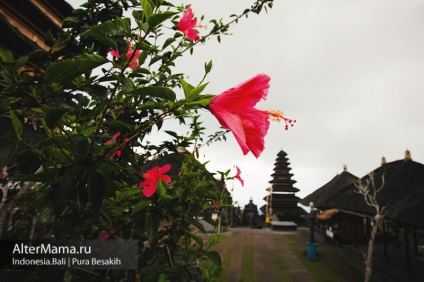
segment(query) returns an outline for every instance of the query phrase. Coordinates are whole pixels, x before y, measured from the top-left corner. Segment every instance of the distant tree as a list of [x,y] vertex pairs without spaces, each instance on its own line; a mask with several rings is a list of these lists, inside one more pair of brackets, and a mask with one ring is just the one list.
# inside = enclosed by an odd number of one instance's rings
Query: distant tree
[[381,205],[377,199],[377,195],[383,188],[385,183],[384,174],[382,176],[382,180],[381,184],[377,189],[375,183],[374,174],[372,171],[368,176],[364,184],[360,178],[355,185],[357,189],[356,192],[364,196],[365,201],[367,205],[375,209],[374,222],[371,230],[371,234],[365,259],[365,274],[364,281],[367,282],[371,280],[372,274],[372,261],[374,245],[375,237],[379,227],[381,227],[384,217],[386,211],[386,207]]

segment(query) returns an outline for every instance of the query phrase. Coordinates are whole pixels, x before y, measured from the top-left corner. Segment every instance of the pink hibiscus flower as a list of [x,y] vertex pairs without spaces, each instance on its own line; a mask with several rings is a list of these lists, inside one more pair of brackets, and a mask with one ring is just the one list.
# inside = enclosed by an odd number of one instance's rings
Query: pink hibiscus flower
[[119,59],[120,57],[119,51],[117,50],[111,50],[110,53],[114,58]]
[[[104,143],[106,145],[112,145],[116,144],[117,140],[116,140],[121,134],[120,132],[116,132],[118,133],[114,134],[112,138]],[[116,148],[114,152],[110,154],[107,155],[108,158],[113,159],[115,156],[116,154],[119,158],[121,156],[122,152],[120,149]],[[123,141],[125,144],[128,140],[128,138],[125,138]]]
[[244,181],[241,177],[241,171],[238,166],[236,166],[237,172],[236,177],[235,175],[236,180],[237,178],[241,183],[244,188]]
[[171,178],[167,175],[164,174],[169,171],[171,168],[171,164],[167,164],[163,166],[162,167],[156,166],[149,170],[145,173],[143,173],[144,181],[139,184],[139,188],[143,188],[143,195],[147,197],[151,197],[156,191],[156,186],[158,181],[162,179],[167,185],[171,182]]
[[[129,68],[133,69],[134,68],[139,65],[139,64],[138,60],[141,53],[141,51],[139,50],[133,50],[129,44],[129,48],[126,54],[126,58],[129,63]],[[118,59],[120,58],[120,54],[118,50],[112,50],[109,52],[114,58]]]
[[193,16],[192,10],[190,6],[188,6],[182,18],[178,24],[177,25],[178,30],[182,32],[184,34],[191,40],[199,40],[200,38],[194,28],[195,28],[197,23],[197,19],[196,17],[192,18]]
[[[103,230],[100,232],[102,236],[101,239],[103,241],[108,239],[109,237],[109,235],[107,231],[105,230]],[[110,236],[113,236],[115,233],[115,231],[113,230],[110,231]]]
[[140,50],[135,50],[129,49],[126,54],[127,61],[129,61],[129,68],[133,69],[134,68],[139,65],[139,64],[138,60],[141,52]]
[[260,74],[234,87],[229,89],[219,95],[215,96],[208,106],[213,115],[218,119],[222,127],[229,129],[234,135],[244,154],[247,154],[250,150],[257,159],[264,149],[264,138],[269,128],[269,119],[273,119],[278,121],[283,120],[286,122],[286,129],[288,128],[288,124],[292,124],[294,121],[284,117],[282,112],[274,111],[266,111],[253,108],[260,99],[265,99],[268,93],[270,77],[264,74]]

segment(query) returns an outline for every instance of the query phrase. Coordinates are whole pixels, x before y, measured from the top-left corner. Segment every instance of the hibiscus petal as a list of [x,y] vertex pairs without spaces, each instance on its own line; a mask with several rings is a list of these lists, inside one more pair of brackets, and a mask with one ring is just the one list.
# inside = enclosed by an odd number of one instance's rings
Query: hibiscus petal
[[247,154],[250,150],[257,158],[264,149],[264,138],[269,128],[269,113],[253,108],[260,99],[265,99],[268,93],[270,77],[264,74],[260,74],[214,97],[208,106],[210,111],[218,120],[223,127],[232,131],[244,154]]
[[220,106],[232,112],[237,112],[242,113],[246,108],[253,107],[262,99],[266,99],[268,92],[270,77],[264,74],[259,74],[254,77],[242,83],[235,87],[229,89],[219,95],[214,97],[211,103],[219,103]]
[[167,175],[162,175],[161,179],[167,184],[169,184],[171,182],[171,178]]
[[155,182],[154,184],[152,183],[150,183],[145,185],[143,191],[143,195],[147,197],[151,197],[156,191],[156,186]]
[[157,173],[161,175],[167,172],[171,169],[171,165],[169,164],[167,164],[163,166],[159,168],[158,167]]
[[266,135],[258,134],[257,127],[255,127],[252,123],[248,122],[244,122],[244,126],[246,134],[246,145],[255,157],[258,158],[264,149],[265,148],[264,137]]
[[200,37],[194,29],[189,29],[186,34],[187,37],[191,40],[200,40]]
[[236,176],[234,177],[237,179],[241,182],[242,186],[244,186],[244,181],[241,177],[241,171],[238,166],[236,166],[237,172]]
[[210,110],[218,120],[223,128],[229,129],[232,132],[240,146],[242,150],[243,154],[247,154],[250,151],[246,143],[246,136],[245,131],[243,127],[242,121],[239,115],[234,114],[218,109],[213,105],[209,105]]

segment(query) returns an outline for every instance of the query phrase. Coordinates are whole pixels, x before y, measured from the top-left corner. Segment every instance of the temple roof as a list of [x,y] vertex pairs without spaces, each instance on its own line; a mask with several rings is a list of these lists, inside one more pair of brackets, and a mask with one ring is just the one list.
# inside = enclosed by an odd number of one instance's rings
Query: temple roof
[[342,173],[336,175],[333,179],[304,198],[299,202],[303,205],[308,206],[310,202],[314,202],[316,208],[320,208],[322,203],[329,199],[342,188],[356,181],[359,178],[352,174],[345,169]]
[[0,3],[0,27],[2,31],[2,35],[0,39],[0,47],[12,51],[15,56],[21,56],[36,49],[43,49],[47,51],[49,49],[44,42],[44,37],[47,31],[51,30],[53,34],[61,28],[61,23],[64,18],[71,15],[73,7],[63,0],[23,0],[19,1],[13,0],[2,0]]
[[[406,223],[424,229],[424,219],[422,215],[424,214],[424,165],[412,160],[409,151],[404,159],[383,164],[373,171],[376,188],[382,185],[382,178],[384,174],[384,186],[377,195],[377,200],[381,206],[385,206],[387,210],[386,218],[399,222]],[[357,193],[355,183],[352,183],[340,189],[330,197],[320,204],[322,208],[336,208],[343,210],[371,215],[375,214],[375,209],[366,204],[363,195]],[[360,179],[363,184],[370,177],[367,175]]]

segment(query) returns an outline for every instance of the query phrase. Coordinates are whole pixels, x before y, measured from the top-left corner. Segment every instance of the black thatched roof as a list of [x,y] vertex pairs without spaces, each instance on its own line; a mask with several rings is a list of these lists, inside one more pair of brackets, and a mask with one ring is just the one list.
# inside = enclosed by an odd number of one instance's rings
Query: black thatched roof
[[[2,0],[0,3],[0,27],[2,31],[2,35],[0,39],[0,47],[6,49],[11,50],[15,56],[22,56],[36,49],[40,48],[34,40],[34,36],[42,38],[47,31],[51,30],[54,35],[60,28],[57,21],[61,21],[66,17],[71,15],[73,9],[71,5],[64,0],[41,0],[37,1],[23,0],[18,1],[14,0]],[[24,28],[29,33],[25,35],[21,32]]]
[[301,205],[309,206],[309,202],[314,202],[315,207],[320,208],[324,208],[323,204],[343,188],[348,185],[356,181],[359,178],[357,177],[346,170],[344,170],[341,174],[337,174],[334,178],[323,186],[307,196],[300,201]]
[[390,208],[387,217],[406,224],[421,228],[424,228],[424,189],[421,189],[409,195]]
[[[424,204],[424,165],[410,159],[406,159],[384,164],[373,171],[376,188],[381,186],[383,174],[385,182],[383,189],[378,193],[377,198],[379,203],[387,208],[387,213],[386,218],[402,223],[410,224],[420,228],[424,228],[424,208],[422,207]],[[375,214],[375,210],[366,204],[363,195],[357,193],[355,183],[353,183],[341,189],[321,204],[321,208],[335,208],[365,214],[371,215]],[[369,175],[362,177],[361,181],[365,182]]]

